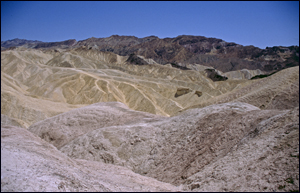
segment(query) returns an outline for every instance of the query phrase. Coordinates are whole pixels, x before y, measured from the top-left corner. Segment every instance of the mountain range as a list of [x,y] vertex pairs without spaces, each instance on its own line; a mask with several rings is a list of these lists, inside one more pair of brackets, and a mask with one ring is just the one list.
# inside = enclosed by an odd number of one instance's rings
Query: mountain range
[[79,41],[72,39],[60,42],[44,42],[20,39],[15,39],[1,42],[1,50],[11,47],[16,47],[20,46],[37,49],[71,49],[81,47],[85,47],[88,49],[94,49],[106,52],[112,52],[121,56],[138,55],[152,59],[156,62],[163,65],[170,63],[176,67],[186,68],[190,65],[190,69],[197,69],[196,64],[212,67],[223,72],[233,71],[245,69],[252,70],[258,69],[270,73],[289,67],[298,65],[299,61],[299,46],[293,46],[285,47],[281,46],[267,47],[264,49],[252,46],[244,46],[231,42],[227,42],[221,39],[213,38],[208,38],[201,36],[182,35],[175,38],[167,38],[161,39],[155,36],[151,36],[142,38],[138,38],[134,36],[125,36],[113,35],[106,38],[94,38],[94,37]]

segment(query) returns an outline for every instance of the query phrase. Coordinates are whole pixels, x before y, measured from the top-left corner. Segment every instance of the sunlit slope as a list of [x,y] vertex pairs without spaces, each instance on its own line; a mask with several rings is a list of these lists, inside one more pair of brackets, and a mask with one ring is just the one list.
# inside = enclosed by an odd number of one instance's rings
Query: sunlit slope
[[[205,76],[205,72],[200,72],[189,70],[182,70],[158,64],[138,65],[134,65],[126,62],[127,57],[101,51],[79,48],[68,51],[47,51],[43,52],[39,50],[27,49],[23,49],[9,50],[1,52],[1,96],[2,105],[1,113],[13,118],[26,121],[22,124],[27,126],[35,122],[56,114],[67,111],[74,108],[99,102],[119,101],[127,105],[132,109],[160,115],[169,116],[180,110],[207,100],[213,97],[226,93],[247,80],[230,80],[222,82],[214,82]],[[33,110],[31,118],[26,118],[27,115],[19,112],[22,108]]]
[[5,115],[9,117],[18,122],[18,124],[24,127],[28,127],[35,122],[40,121],[52,116],[83,106],[81,105],[70,105],[66,103],[58,102],[54,102],[50,100],[44,99],[41,97],[29,94],[24,88],[27,87],[19,83],[19,82],[8,75],[2,72],[1,73],[1,114]]
[[187,109],[183,109],[182,112],[190,108],[199,108],[207,106],[207,105],[224,103],[231,101],[236,101],[249,103],[262,109],[288,109],[293,108],[299,106],[299,66],[290,68],[285,69],[265,78],[256,80],[252,80],[247,83],[246,82],[242,88],[237,88],[234,90],[223,95],[218,96],[202,102],[200,104],[188,107]]

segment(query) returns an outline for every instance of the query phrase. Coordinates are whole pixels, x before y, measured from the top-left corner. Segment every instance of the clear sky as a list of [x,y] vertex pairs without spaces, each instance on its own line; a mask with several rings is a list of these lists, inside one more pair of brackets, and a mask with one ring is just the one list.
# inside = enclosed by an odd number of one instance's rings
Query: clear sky
[[179,35],[191,35],[220,38],[228,42],[233,42],[243,45],[252,45],[262,48],[274,46],[284,46],[299,45],[299,1],[221,1],[217,2],[211,1],[51,1],[1,1],[1,41],[17,38],[31,40],[38,40],[46,42],[61,41],[69,39],[83,40],[92,37],[108,37],[112,35],[132,35],[140,38],[152,35],[158,36],[159,38],[172,37],[176,37]]

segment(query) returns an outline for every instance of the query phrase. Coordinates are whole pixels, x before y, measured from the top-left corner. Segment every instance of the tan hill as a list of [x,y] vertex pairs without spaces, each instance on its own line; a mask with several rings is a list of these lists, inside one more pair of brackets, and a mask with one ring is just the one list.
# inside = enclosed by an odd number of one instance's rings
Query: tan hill
[[[27,127],[36,122],[63,112],[82,106],[99,102],[119,101],[127,105],[131,108],[137,110],[165,116],[171,116],[180,110],[225,93],[230,91],[239,85],[244,84],[248,80],[233,80],[214,82],[206,76],[206,72],[202,71],[182,70],[168,66],[164,66],[155,63],[144,65],[135,65],[127,61],[128,57],[116,55],[116,54],[81,48],[68,51],[61,51],[53,52],[48,50],[44,52],[33,49],[21,49],[1,51],[1,114],[4,114],[19,121],[21,125]],[[182,90],[186,89],[190,91],[179,95],[177,93]]]
[[189,70],[182,70],[166,65],[165,66],[145,60],[141,56],[140,59],[149,64],[143,65],[131,64],[126,56],[120,56],[112,53],[83,48],[79,48],[68,51],[43,51],[32,49],[20,49],[1,51],[1,113],[18,121],[21,126],[27,127],[36,122],[63,112],[76,108],[99,102],[120,101],[132,109],[167,116],[171,116],[185,109],[196,107],[203,107],[211,104],[235,101],[247,102],[261,108],[287,109],[299,105],[299,67],[286,69],[266,78],[254,80],[240,79],[231,79],[215,82],[210,79],[205,68],[199,71]]
[[190,108],[197,108],[204,107],[211,104],[216,104],[223,103],[231,101],[237,101],[249,103],[262,109],[289,109],[294,107],[299,106],[299,67],[293,67],[281,71],[266,78],[249,81],[243,88],[237,88],[232,91],[207,100],[200,104],[192,106],[180,111],[184,111]]

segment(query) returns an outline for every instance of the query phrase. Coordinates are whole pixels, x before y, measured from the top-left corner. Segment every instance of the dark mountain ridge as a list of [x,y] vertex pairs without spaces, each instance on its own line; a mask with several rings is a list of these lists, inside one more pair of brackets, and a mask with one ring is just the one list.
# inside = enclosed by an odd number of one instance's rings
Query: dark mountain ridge
[[14,39],[5,41],[1,41],[1,47],[7,48],[14,47],[22,46],[27,47],[29,46],[30,47],[34,46],[39,43],[42,43],[42,41],[35,40],[31,40],[21,39],[16,38]]
[[101,51],[112,52],[121,56],[140,55],[146,58],[150,58],[163,65],[169,63],[176,67],[185,68],[187,64],[198,64],[212,67],[223,72],[245,69],[254,70],[259,69],[267,73],[271,73],[285,68],[299,65],[299,46],[291,46],[287,47],[281,46],[267,47],[264,50],[254,46],[244,46],[231,42],[227,42],[221,39],[215,38],[208,38],[203,36],[181,35],[174,38],[165,38],[161,39],[155,36],[150,36],[142,38],[138,38],[134,36],[125,36],[113,35],[106,38],[96,38],[94,37],[78,41],[74,39],[58,42],[45,42],[26,40],[15,39],[1,42],[2,51],[12,46],[18,47],[21,46],[36,49],[53,49],[57,48],[64,49],[71,49],[80,47],[84,47],[88,49],[95,49]]

